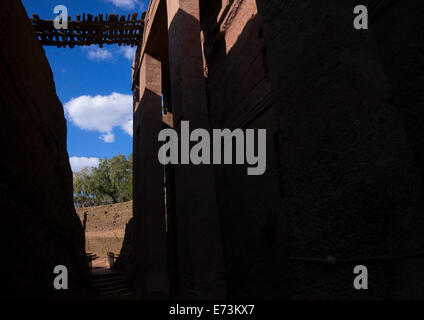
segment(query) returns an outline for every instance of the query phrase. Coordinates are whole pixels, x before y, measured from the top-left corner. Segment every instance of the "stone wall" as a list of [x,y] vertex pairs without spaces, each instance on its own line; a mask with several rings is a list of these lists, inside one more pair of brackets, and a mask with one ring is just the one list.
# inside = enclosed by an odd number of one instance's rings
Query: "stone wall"
[[[71,298],[87,296],[90,291],[88,262],[85,255],[83,230],[73,205],[72,176],[66,146],[66,124],[62,105],[56,94],[53,76],[41,44],[36,38],[21,1],[0,1],[0,145],[2,150],[0,160],[0,206],[2,210],[2,219],[0,237],[1,271],[1,295],[16,298]],[[56,265],[67,266],[69,279],[69,290],[54,290],[53,285],[54,276],[53,271]]]
[[[370,10],[370,30],[357,30],[353,29],[353,8],[359,1],[300,1],[256,0],[262,23],[279,132],[280,167],[282,186],[282,212],[288,224],[286,239],[288,248],[289,298],[420,298],[424,297],[423,270],[424,258],[412,256],[424,248],[422,233],[424,229],[422,172],[421,154],[422,120],[422,60],[423,20],[418,17],[424,12],[420,1],[365,1]],[[369,268],[370,290],[355,291],[352,286],[354,265],[363,264]],[[343,263],[332,265],[324,262],[329,256],[347,260]],[[315,264],[314,259],[322,260]]]
[[76,210],[85,231],[86,251],[101,257],[93,262],[93,266],[109,267],[107,260],[107,253],[112,252],[117,255],[119,255],[123,243],[126,225],[131,217],[132,215],[132,201],[129,202],[84,208],[77,208]]
[[[163,225],[158,222],[154,233],[149,229],[149,237],[137,242],[147,264],[158,273],[154,277],[168,280],[171,296],[183,297],[272,298],[312,299],[335,298],[361,299],[380,298],[424,298],[423,271],[424,257],[414,255],[424,250],[423,180],[422,148],[423,61],[422,57],[423,25],[423,7],[419,0],[403,1],[364,0],[370,10],[370,30],[355,30],[353,10],[358,1],[269,0],[152,0],[146,16],[147,23],[139,60],[133,66],[140,66],[140,78],[156,81],[135,81],[145,93],[153,83],[156,99],[162,94],[166,109],[173,114],[173,127],[178,131],[182,120],[188,120],[196,128],[267,128],[267,172],[262,176],[246,176],[246,166],[234,165],[208,166],[166,166],[167,244],[163,243]],[[134,147],[142,150],[141,154],[155,155],[158,147],[145,143],[155,138],[159,126],[161,101],[138,99],[135,104],[136,116],[146,109],[156,114],[151,130],[140,131],[134,126]],[[143,207],[155,207],[156,212],[134,209],[140,219],[156,219],[164,213],[155,201],[164,198],[159,188],[153,197],[140,184],[134,186],[134,200],[143,199]],[[368,266],[370,289],[358,291],[353,288],[354,267],[361,264]],[[135,181],[141,182],[143,167],[158,165],[153,156],[134,162]],[[168,271],[164,273],[165,258],[149,259],[148,252],[151,246],[158,252],[167,252]],[[159,171],[148,175],[151,181],[164,181]],[[142,64],[150,60],[155,67],[154,72]],[[149,275],[144,273],[147,279],[141,286],[148,287]],[[166,284],[161,281],[162,291],[167,292]],[[144,231],[140,228],[135,231],[136,236]]]
[[204,62],[207,67],[206,81],[210,120],[213,128],[267,129],[267,172],[261,176],[247,176],[247,165],[214,165],[217,186],[216,191],[225,258],[226,286],[227,296],[237,298],[267,298],[282,297],[282,287],[278,285],[284,275],[284,269],[280,263],[282,253],[277,245],[277,235],[276,230],[280,224],[280,189],[275,147],[271,86],[268,77],[268,70],[265,60],[265,44],[255,1],[251,0],[235,1],[201,1],[202,9],[201,21],[204,38]]

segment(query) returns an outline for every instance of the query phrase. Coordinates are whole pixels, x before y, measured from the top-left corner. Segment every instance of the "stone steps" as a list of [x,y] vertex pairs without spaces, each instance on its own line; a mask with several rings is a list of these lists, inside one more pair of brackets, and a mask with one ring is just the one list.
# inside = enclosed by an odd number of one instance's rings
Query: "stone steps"
[[92,280],[95,287],[99,292],[102,298],[111,299],[123,299],[134,298],[134,293],[129,289],[125,279],[125,277],[122,273],[109,271],[100,273],[92,272]]

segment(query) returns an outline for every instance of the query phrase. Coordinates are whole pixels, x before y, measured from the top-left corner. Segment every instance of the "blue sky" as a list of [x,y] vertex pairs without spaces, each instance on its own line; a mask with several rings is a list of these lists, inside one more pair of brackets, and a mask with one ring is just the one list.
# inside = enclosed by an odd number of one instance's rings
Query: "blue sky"
[[[77,171],[87,165],[96,165],[99,158],[115,156],[119,153],[129,155],[132,151],[131,123],[132,119],[131,65],[135,48],[104,45],[103,50],[95,46],[89,47],[60,48],[44,46],[54,77],[57,94],[64,106],[68,129],[68,150],[73,170]],[[140,14],[148,8],[148,0],[21,0],[30,18],[34,13],[39,15],[41,19],[53,19],[57,16],[53,12],[55,5],[65,5],[68,10],[68,15],[75,19],[76,14],[89,13],[96,15],[102,12],[104,16],[112,13],[126,15],[136,12]]]

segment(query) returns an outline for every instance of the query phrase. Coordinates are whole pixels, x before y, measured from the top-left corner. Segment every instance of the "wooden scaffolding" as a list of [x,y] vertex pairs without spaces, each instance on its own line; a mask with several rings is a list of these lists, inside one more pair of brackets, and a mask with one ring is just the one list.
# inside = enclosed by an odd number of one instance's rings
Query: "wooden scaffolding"
[[71,21],[71,17],[68,17],[68,28],[57,30],[54,26],[54,20],[41,20],[38,15],[34,14],[30,20],[34,28],[35,33],[43,45],[62,47],[66,47],[98,45],[102,48],[104,44],[112,44],[136,46],[141,42],[143,34],[145,13],[142,14],[140,19],[137,19],[139,14],[135,13],[127,16],[120,16],[116,14],[106,15],[104,19],[102,13],[95,17],[91,14],[84,14],[76,16],[76,21]]

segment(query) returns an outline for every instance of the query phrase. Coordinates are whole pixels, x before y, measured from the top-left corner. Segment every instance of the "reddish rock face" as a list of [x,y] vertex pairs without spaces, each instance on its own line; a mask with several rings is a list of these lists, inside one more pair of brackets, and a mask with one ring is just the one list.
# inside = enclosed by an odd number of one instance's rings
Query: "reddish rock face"
[[[87,285],[89,276],[88,262],[85,256],[83,229],[73,206],[72,193],[72,176],[66,146],[66,125],[62,105],[56,94],[51,70],[42,48],[35,36],[22,4],[18,1],[1,1],[0,6],[0,106],[1,111],[0,124],[0,205],[2,209],[2,216],[0,246],[2,283],[2,294],[12,297],[34,297],[65,298],[85,296],[89,290]],[[56,291],[53,287],[54,276],[53,271],[56,265],[67,266],[69,278],[69,290]]]
[[[139,272],[145,278],[137,284],[147,292],[155,287],[148,281],[159,278],[168,280],[171,294],[178,297],[281,298],[347,298],[351,299],[402,298],[422,298],[424,294],[423,258],[393,259],[423,251],[424,246],[423,183],[423,49],[423,7],[420,0],[402,1],[369,0],[361,2],[369,7],[372,18],[369,30],[356,30],[353,26],[355,1],[207,0],[151,0],[146,17],[146,26],[134,76],[135,97],[134,130],[134,192],[135,238],[139,247],[136,256],[159,275]],[[155,166],[156,159],[136,155],[155,154],[157,145],[148,144],[160,124],[161,100],[142,93],[161,92],[166,111],[172,112],[173,126],[177,131],[181,121],[190,121],[190,127],[268,129],[267,170],[263,176],[248,177],[243,166],[215,166],[212,173],[208,167],[170,166],[166,167],[167,243],[161,242],[165,229],[157,218],[164,211],[154,202],[163,196],[162,189],[146,189],[155,181],[164,180],[160,171],[144,176],[143,168]],[[370,270],[370,290],[357,291],[352,286],[354,266],[365,263]],[[143,110],[150,110],[158,116],[147,118],[150,128],[138,129],[137,122],[143,121]],[[167,260],[146,255],[151,246],[155,253],[167,251]],[[162,77],[161,88],[150,88],[152,82],[139,80]],[[155,73],[143,66],[151,57],[155,58]],[[328,264],[335,257],[345,263]],[[374,259],[383,256],[390,259]]]
[[119,256],[123,242],[126,225],[132,216],[132,201],[115,204],[91,207],[77,208],[76,210],[81,222],[85,228],[86,252],[96,254],[100,258],[93,261],[93,267],[109,267],[107,260],[107,253],[111,252]]

